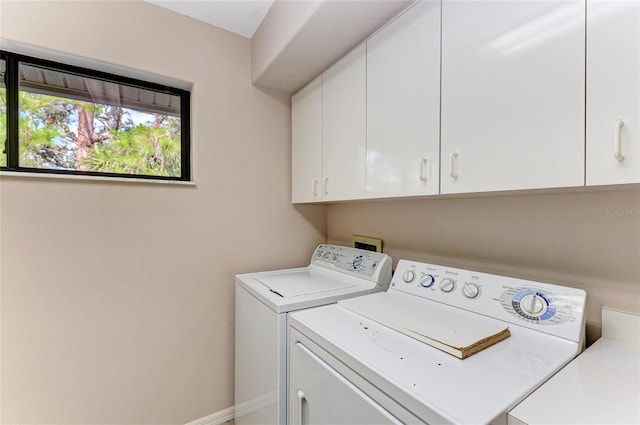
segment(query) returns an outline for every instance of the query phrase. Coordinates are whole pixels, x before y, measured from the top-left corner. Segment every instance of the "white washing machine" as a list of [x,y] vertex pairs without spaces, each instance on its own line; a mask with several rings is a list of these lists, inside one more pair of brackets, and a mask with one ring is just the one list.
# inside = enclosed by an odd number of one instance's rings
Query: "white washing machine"
[[289,313],[322,305],[334,303],[339,300],[386,290],[391,279],[392,259],[385,254],[346,247],[325,244],[316,247],[309,266],[302,268],[236,275],[235,327],[235,425],[253,424],[272,425],[287,423],[287,341]]
[[428,264],[400,260],[388,291],[342,301],[336,304],[291,314],[290,320],[290,424],[368,424],[507,424],[507,412],[576,356],[583,348],[586,294],[583,290]]

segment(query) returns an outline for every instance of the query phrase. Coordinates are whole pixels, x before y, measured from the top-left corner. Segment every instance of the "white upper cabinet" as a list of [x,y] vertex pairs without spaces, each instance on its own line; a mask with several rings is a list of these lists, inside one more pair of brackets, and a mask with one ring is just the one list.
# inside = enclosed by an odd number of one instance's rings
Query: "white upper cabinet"
[[317,202],[322,200],[321,184],[322,180],[322,96],[321,77],[318,77],[294,95],[292,99],[292,203]]
[[364,198],[366,188],[366,71],[365,44],[357,47],[323,74],[322,91],[322,112],[323,146],[322,160],[323,176],[321,187],[326,201]]
[[424,0],[414,6],[367,41],[367,191],[369,197],[383,197],[437,194],[439,189],[440,59],[440,2]]
[[640,1],[596,1],[588,0],[587,5],[587,84],[586,185],[597,185],[640,182]]
[[584,185],[585,19],[585,1],[445,1],[442,6],[442,57],[441,194],[575,186]]

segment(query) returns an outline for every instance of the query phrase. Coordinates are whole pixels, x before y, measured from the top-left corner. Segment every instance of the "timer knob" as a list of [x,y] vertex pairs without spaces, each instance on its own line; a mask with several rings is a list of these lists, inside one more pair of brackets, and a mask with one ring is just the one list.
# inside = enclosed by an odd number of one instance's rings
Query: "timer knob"
[[353,268],[356,269],[356,270],[361,268],[364,264],[364,260],[362,256],[357,256],[353,261]]
[[329,260],[331,256],[331,252],[327,251],[325,252],[324,252],[322,257],[324,258],[322,259]]
[[480,290],[478,286],[476,284],[472,283],[467,283],[463,286],[462,290],[463,294],[468,298],[472,298],[470,299],[476,298],[479,294]]
[[455,281],[450,278],[446,278],[441,281],[439,285],[441,290],[444,292],[452,292],[455,288]]
[[402,277],[403,281],[407,283],[409,283],[413,281],[415,277],[415,272],[412,270],[407,270],[403,273]]
[[434,276],[429,274],[424,274],[420,279],[420,285],[423,287],[428,288],[432,286],[435,282],[435,280]]
[[541,316],[546,312],[547,308],[547,303],[545,299],[540,295],[536,294],[530,294],[523,297],[520,301],[520,308],[522,312],[529,316],[533,317],[537,317]]

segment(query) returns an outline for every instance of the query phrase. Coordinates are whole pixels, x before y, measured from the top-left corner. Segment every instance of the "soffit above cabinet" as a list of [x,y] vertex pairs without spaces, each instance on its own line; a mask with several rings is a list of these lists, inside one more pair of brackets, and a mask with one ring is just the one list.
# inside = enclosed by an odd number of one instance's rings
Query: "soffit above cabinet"
[[295,92],[371,35],[398,14],[412,4],[414,0],[381,0],[377,1],[363,0],[323,1],[275,1],[273,5],[252,39],[252,81],[254,85],[291,94]]

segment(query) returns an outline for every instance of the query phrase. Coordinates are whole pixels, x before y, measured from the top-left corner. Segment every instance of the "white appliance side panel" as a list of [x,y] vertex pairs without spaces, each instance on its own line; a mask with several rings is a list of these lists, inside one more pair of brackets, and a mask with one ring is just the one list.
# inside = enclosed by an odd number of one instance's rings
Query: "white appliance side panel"
[[508,424],[640,424],[640,347],[622,343],[605,338],[601,338],[512,410],[509,414]]
[[360,390],[302,344],[298,342],[292,346],[291,359],[291,392],[289,399],[291,406],[291,413],[290,424],[297,425],[316,425],[327,424],[338,425],[403,424],[395,418],[366,394]]
[[[584,186],[585,18],[584,0],[560,1],[454,1],[444,0],[442,6],[442,65],[441,190],[442,194],[577,186]],[[450,177],[451,153],[458,154],[453,160],[453,173],[458,178]]]
[[326,190],[324,196],[324,200],[341,200],[362,198],[365,196],[366,182],[366,53],[365,43],[356,48],[323,74],[322,94],[323,100],[323,186]]
[[640,347],[638,338],[640,327],[640,315],[602,308],[603,330],[602,337],[511,411],[507,422],[512,425],[553,423],[572,424],[640,424]]
[[[595,1],[589,0],[587,4],[587,88],[586,181],[587,185],[598,185],[640,182],[640,1]],[[618,161],[614,156],[615,122],[620,119],[625,124],[620,128],[621,153],[624,157],[624,161]]]
[[369,197],[439,194],[440,46],[440,2],[424,0],[414,6],[367,41],[367,189]]
[[274,312],[239,285],[236,285],[235,320],[235,424],[240,425],[263,423],[286,423],[286,315]]
[[602,307],[602,337],[606,338],[627,344],[634,345],[640,347],[640,314],[620,311],[605,307]]
[[322,200],[321,184],[322,174],[322,104],[321,77],[317,77],[304,88],[292,96],[292,203],[317,202]]

